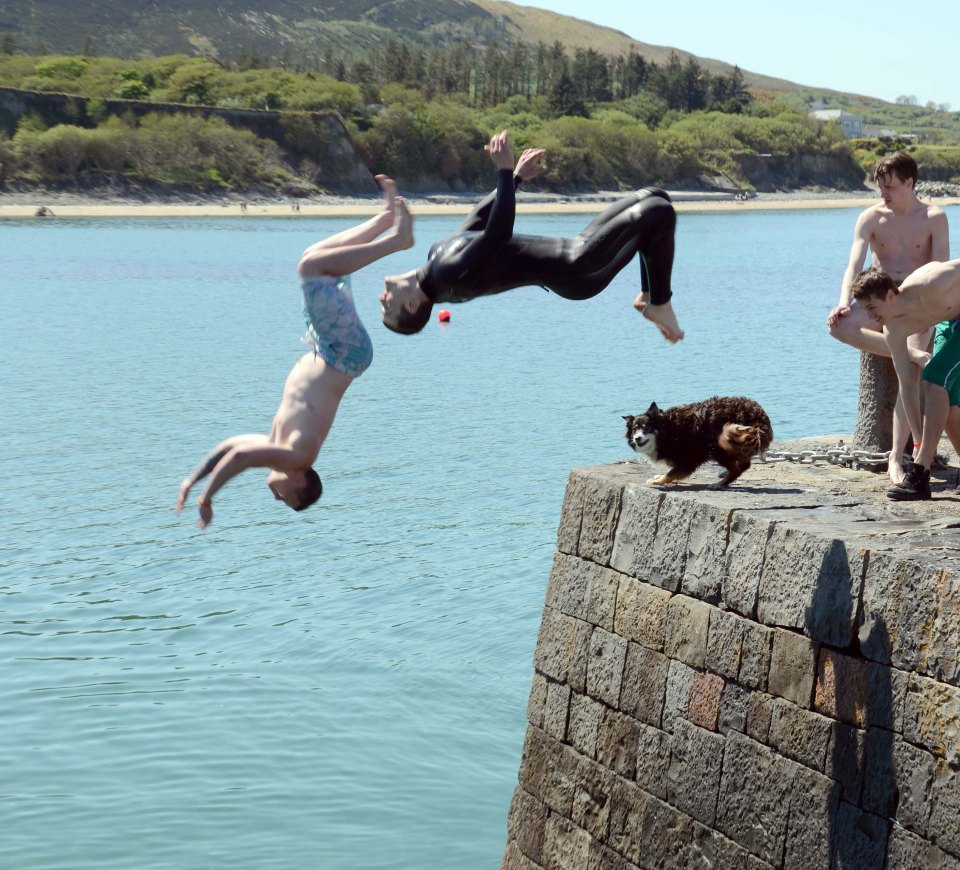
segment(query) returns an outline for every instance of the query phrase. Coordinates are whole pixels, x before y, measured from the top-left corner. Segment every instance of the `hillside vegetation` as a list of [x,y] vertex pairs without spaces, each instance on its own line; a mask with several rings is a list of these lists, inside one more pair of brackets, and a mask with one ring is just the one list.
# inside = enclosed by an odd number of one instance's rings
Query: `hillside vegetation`
[[[570,50],[560,42],[482,46],[459,42],[427,49],[393,38],[350,63],[340,58],[330,73],[273,66],[251,53],[229,63],[182,55],[135,59],[74,55],[30,55],[0,51],[0,86],[44,93],[76,94],[86,99],[82,116],[64,109],[61,117],[27,114],[0,136],[0,184],[92,184],[117,179],[215,189],[282,188],[308,193],[330,174],[327,134],[305,113],[334,112],[344,120],[355,148],[371,171],[392,174],[409,190],[467,190],[487,187],[490,173],[482,147],[493,130],[510,128],[516,147],[539,146],[549,150],[551,171],[540,183],[557,191],[617,190],[656,184],[680,188],[732,186],[762,190],[809,188],[858,189],[878,156],[897,146],[913,151],[927,180],[960,180],[960,155],[950,113],[937,109],[801,91],[784,94],[748,87],[740,69],[712,73],[694,58],[670,53],[663,63],[648,61],[630,46],[625,54],[607,56],[589,47]],[[842,137],[839,127],[808,118],[809,101],[851,106],[862,100],[862,114],[898,119],[921,133],[915,138],[886,137],[853,142]],[[278,112],[283,133],[277,142],[260,139],[217,118],[179,116],[176,104]],[[107,102],[119,99],[157,106],[156,112],[107,110]]]

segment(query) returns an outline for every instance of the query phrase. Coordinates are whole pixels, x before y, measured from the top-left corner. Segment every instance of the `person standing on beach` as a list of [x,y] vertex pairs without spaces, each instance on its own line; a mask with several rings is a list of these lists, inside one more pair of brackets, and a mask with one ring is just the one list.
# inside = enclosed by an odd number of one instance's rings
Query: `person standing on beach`
[[[864,211],[857,220],[848,264],[842,280],[839,302],[828,314],[827,326],[831,336],[862,351],[889,357],[891,353],[879,326],[860,306],[851,303],[853,281],[863,269],[868,249],[872,256],[872,263],[899,283],[921,266],[934,261],[949,260],[948,218],[941,208],[921,202],[915,191],[919,171],[915,160],[905,152],[899,151],[880,159],[874,168],[873,179],[879,186],[882,201]],[[902,460],[903,449],[909,435],[902,397],[898,395],[893,418],[893,441],[888,467],[889,477],[895,485],[901,483],[905,476]],[[916,377],[930,358],[928,351],[933,328],[932,324],[910,337],[907,347]],[[941,412],[948,410],[947,393],[933,390],[929,399],[939,404]],[[951,431],[960,436],[960,414],[951,421]],[[915,446],[921,435],[916,429],[913,433]]]
[[485,149],[497,169],[497,190],[478,204],[455,235],[434,245],[423,268],[400,275],[386,277],[381,298],[383,324],[397,333],[414,334],[428,322],[433,304],[461,302],[523,286],[539,285],[567,299],[580,300],[597,296],[634,257],[639,255],[641,290],[633,304],[646,318],[654,323],[668,341],[675,343],[684,337],[672,309],[670,280],[674,255],[675,212],[665,191],[653,189],[630,194],[610,206],[574,239],[514,235],[515,191],[519,184],[545,171],[544,149],[526,149],[515,165],[506,130],[494,135]]
[[[934,353],[922,372],[926,402],[921,415],[920,394],[915,371],[916,366],[909,345],[912,336],[940,324],[954,322],[960,317],[960,259],[943,263],[933,262],[922,266],[899,283],[876,266],[859,274],[853,283],[852,294],[859,306],[881,326],[897,373],[901,399],[911,431],[923,433],[914,462],[902,482],[887,491],[888,497],[895,500],[925,500],[931,498],[930,469],[940,437],[947,421],[949,405],[960,406],[960,329],[954,329],[939,342]],[[949,396],[948,407],[930,398],[935,389]]]
[[195,483],[210,475],[198,501],[199,512],[198,528],[205,528],[213,519],[212,498],[229,480],[250,467],[268,468],[267,485],[276,498],[298,512],[317,501],[322,491],[321,480],[312,466],[333,423],[341,399],[354,379],[362,374],[372,361],[372,343],[356,311],[349,285],[349,274],[390,254],[413,246],[412,218],[405,202],[397,196],[395,182],[383,175],[375,177],[384,193],[384,210],[369,220],[306,248],[298,264],[308,328],[306,339],[313,349],[301,356],[286,378],[280,403],[269,434],[236,435],[220,443],[181,484],[174,511],[181,512]]

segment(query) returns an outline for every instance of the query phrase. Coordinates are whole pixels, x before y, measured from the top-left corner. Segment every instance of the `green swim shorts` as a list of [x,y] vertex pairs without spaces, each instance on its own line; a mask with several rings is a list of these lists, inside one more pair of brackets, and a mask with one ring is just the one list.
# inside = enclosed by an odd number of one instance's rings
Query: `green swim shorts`
[[932,358],[922,372],[922,379],[943,387],[948,391],[950,406],[960,406],[960,319],[938,323],[935,332]]

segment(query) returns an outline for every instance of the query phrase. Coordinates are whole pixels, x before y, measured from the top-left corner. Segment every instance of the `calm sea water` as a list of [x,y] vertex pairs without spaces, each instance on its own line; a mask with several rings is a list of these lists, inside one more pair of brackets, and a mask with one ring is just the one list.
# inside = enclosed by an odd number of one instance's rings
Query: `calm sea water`
[[[350,219],[35,220],[0,223],[0,470],[3,479],[0,572],[0,864],[14,869],[323,868],[358,870],[497,867],[505,844],[505,820],[520,758],[532,656],[566,477],[571,467],[627,459],[620,415],[718,394],[750,394],[768,409],[778,438],[852,430],[856,407],[857,354],[828,339],[823,324],[845,266],[856,210],[680,215],[674,303],[688,338],[672,347],[630,307],[639,276],[631,267],[597,299],[576,305],[531,288],[453,308],[453,322],[409,339],[378,326],[379,267],[355,275],[353,293],[375,342],[374,366],[352,386],[318,462],[326,493],[317,507],[297,515],[274,503],[260,473],[245,474],[217,497],[215,524],[203,533],[171,511],[179,481],[216,442],[230,434],[268,429],[287,370],[303,348],[296,259],[306,244],[350,224]],[[420,218],[417,247],[382,264],[396,273],[418,265],[433,240],[454,230],[456,218]],[[588,219],[581,216],[520,216],[521,231],[573,235]]]

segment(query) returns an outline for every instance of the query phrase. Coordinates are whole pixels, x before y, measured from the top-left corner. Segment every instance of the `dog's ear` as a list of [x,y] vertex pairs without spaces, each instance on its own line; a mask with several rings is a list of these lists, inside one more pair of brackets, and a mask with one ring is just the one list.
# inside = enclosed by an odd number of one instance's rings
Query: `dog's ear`
[[652,402],[647,411],[646,414],[652,416],[658,414],[660,410],[657,405],[656,402]]
[[628,426],[632,425],[634,418],[632,415],[623,415],[622,418],[626,421]]

